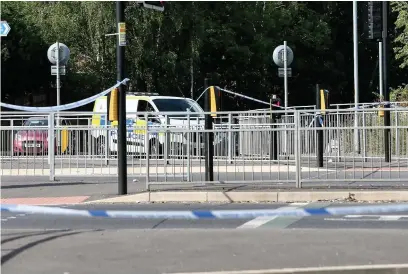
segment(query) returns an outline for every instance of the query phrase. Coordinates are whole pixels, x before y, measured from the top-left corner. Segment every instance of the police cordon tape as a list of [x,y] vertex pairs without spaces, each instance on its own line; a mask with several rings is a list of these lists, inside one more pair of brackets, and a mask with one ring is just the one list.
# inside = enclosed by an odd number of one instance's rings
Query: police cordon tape
[[98,98],[106,95],[114,89],[116,88],[130,80],[131,79],[125,78],[124,80],[120,81],[115,85],[104,91],[100,93],[95,95],[76,102],[71,103],[58,106],[46,107],[31,107],[14,105],[0,102],[0,106],[3,107],[12,109],[16,110],[34,112],[53,112],[69,110],[75,108],[91,103],[98,99]]
[[120,218],[149,219],[250,219],[260,217],[273,217],[277,216],[298,217],[314,216],[335,215],[341,215],[379,213],[390,213],[395,212],[408,211],[408,204],[373,205],[367,206],[348,206],[321,208],[306,208],[289,210],[269,209],[245,210],[212,210],[168,211],[129,211],[107,210],[86,210],[39,206],[23,205],[1,204],[1,211],[16,213],[23,213],[66,216],[89,217]]

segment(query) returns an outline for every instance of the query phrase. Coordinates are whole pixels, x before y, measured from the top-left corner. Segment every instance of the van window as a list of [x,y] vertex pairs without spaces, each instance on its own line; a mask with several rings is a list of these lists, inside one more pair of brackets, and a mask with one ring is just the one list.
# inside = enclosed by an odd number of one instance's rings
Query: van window
[[[137,108],[137,112],[155,112],[154,107],[148,101],[144,100],[139,100]],[[144,114],[138,114],[139,117],[144,117]]]
[[[157,108],[158,108],[159,112],[187,112],[187,108],[190,112],[200,113],[200,115],[202,111],[196,103],[185,99],[179,98],[169,99],[171,98],[162,98],[160,99],[154,99],[153,101]],[[171,115],[169,116],[173,116],[175,115]]]

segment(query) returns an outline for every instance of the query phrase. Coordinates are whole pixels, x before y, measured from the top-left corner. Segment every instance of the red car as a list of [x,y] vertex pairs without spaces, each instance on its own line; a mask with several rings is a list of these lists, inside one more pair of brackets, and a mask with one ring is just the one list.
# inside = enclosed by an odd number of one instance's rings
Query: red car
[[[13,145],[13,151],[14,155],[20,155],[18,154],[29,155],[43,155],[48,154],[48,117],[32,117],[25,121],[22,126],[25,129],[18,130],[14,136]],[[61,121],[61,125],[67,125],[67,121]],[[68,149],[65,148],[63,152]],[[57,142],[55,147],[57,148]],[[32,129],[29,128],[32,127]]]

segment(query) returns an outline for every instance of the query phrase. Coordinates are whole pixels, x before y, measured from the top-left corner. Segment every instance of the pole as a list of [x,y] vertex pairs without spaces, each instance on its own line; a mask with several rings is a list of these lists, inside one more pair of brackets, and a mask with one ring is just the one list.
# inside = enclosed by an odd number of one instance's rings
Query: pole
[[357,1],[353,1],[353,40],[354,62],[354,102],[355,106],[354,129],[354,141],[355,151],[358,155],[360,152],[359,140],[358,119],[358,112],[357,112],[359,101],[359,95],[358,62],[358,29],[357,6]]
[[[212,132],[206,132],[205,135],[205,181],[213,181],[213,136]],[[204,84],[204,89],[206,90],[204,96],[205,103],[204,104],[204,111],[206,112],[210,112],[210,101],[209,90],[206,89],[209,87],[209,79],[205,77]],[[205,114],[205,130],[211,130],[212,128],[212,116],[209,114]]]
[[379,42],[379,83],[380,101],[382,102],[384,100],[383,85],[383,65],[382,42]]
[[[123,84],[118,87],[119,106],[118,125],[118,189],[119,195],[127,194],[127,162],[126,155],[127,157],[126,136],[126,96]],[[117,43],[117,80],[120,81],[124,79],[125,75],[124,58],[125,50],[124,46],[120,46],[119,39],[120,39],[118,34]],[[121,1],[116,1],[116,8],[117,30],[119,34],[119,23],[124,22],[124,3]]]
[[60,104],[60,74],[59,67],[60,69],[59,54],[59,43],[57,40],[56,45],[56,60],[57,72],[56,76],[57,94],[57,106],[61,105]]
[[[284,102],[285,109],[286,111],[288,107],[288,90],[287,63],[287,41],[284,41],[284,85]],[[285,111],[285,122],[284,141],[284,149],[285,155],[287,152],[287,144],[288,144],[287,140],[287,136],[286,125],[288,117],[288,113]]]
[[287,64],[287,41],[284,41],[284,105],[286,110],[288,107],[288,89]]
[[[57,72],[56,76],[57,94],[57,106],[61,105],[60,104],[60,64],[59,47],[59,43],[57,40],[56,45],[56,62]],[[59,151],[60,145],[60,135],[57,129],[57,156]],[[59,118],[58,111],[57,110],[56,123],[57,128],[59,125]]]
[[272,124],[271,129],[270,149],[270,160],[277,160],[277,137],[276,124],[277,116],[274,112],[272,104],[274,103],[274,102],[271,97],[270,102],[270,123]]
[[317,129],[321,127],[320,121],[320,117],[321,113],[319,110],[321,109],[320,99],[321,101],[320,95],[320,91],[319,84],[316,84],[316,109],[318,110],[316,114],[315,123],[317,130],[316,134],[317,142],[316,141],[317,149],[316,147],[317,165],[319,167],[323,167],[323,132],[324,131]]
[[383,48],[383,91],[385,104],[384,107],[384,126],[386,127],[384,130],[384,140],[385,158],[385,162],[391,162],[390,147],[390,128],[386,128],[390,126],[390,113],[388,109],[389,107],[389,97],[388,80],[389,72],[388,68],[389,60],[388,47],[389,49],[388,34],[388,13],[389,1],[382,1],[383,23],[383,29],[382,34],[383,42],[382,40]]

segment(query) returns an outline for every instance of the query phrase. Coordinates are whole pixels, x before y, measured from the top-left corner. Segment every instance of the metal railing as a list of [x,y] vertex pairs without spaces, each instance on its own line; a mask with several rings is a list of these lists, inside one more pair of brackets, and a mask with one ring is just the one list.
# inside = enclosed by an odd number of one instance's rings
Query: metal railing
[[[181,182],[204,182],[205,161],[204,142],[206,134],[214,134],[214,177],[216,181],[235,183],[249,182],[290,183],[300,187],[303,182],[375,182],[408,181],[408,109],[394,107],[391,111],[391,126],[386,128],[376,109],[364,109],[356,110],[344,109],[328,110],[320,117],[316,110],[303,110],[228,112],[219,112],[213,119],[213,129],[204,129],[204,114],[186,113],[127,113],[133,120],[128,126],[127,138],[128,176],[145,181],[147,186],[152,183]],[[53,181],[55,177],[90,176],[117,176],[117,127],[99,122],[105,118],[106,113],[74,112],[65,112],[46,114],[37,113],[1,112],[0,146],[1,176],[48,176]],[[318,167],[316,152],[318,131],[323,131],[323,167]],[[391,162],[384,162],[384,132],[387,128],[390,133]],[[358,139],[353,138],[357,129]],[[315,127],[318,121],[323,127]],[[356,128],[354,119],[358,120]]]

